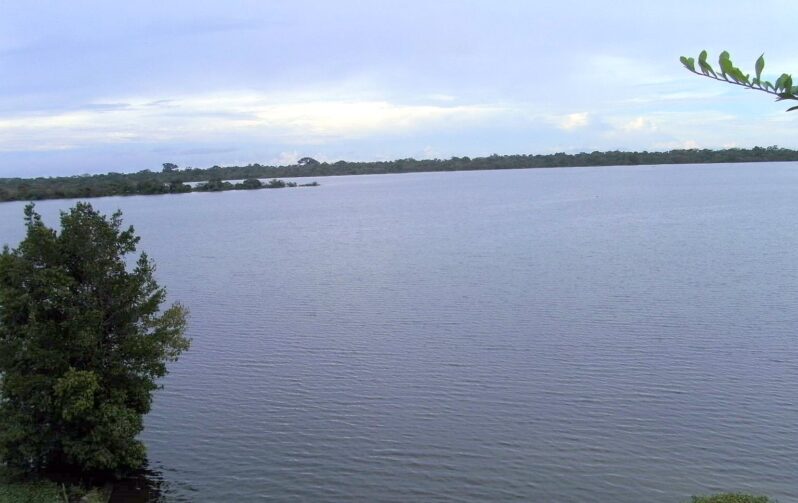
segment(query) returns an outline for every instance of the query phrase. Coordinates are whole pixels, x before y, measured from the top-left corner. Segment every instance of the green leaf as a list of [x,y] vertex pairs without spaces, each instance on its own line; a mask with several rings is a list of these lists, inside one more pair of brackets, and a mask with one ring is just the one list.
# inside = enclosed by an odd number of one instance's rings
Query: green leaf
[[[759,56],[755,62],[755,72],[753,78],[751,74],[744,73],[740,68],[734,65],[728,51],[722,51],[718,58],[719,70],[717,74],[707,61],[708,54],[706,50],[702,50],[699,54],[697,60],[685,57],[680,58],[683,65],[692,72],[696,74],[696,61],[699,70],[704,76],[763,91],[776,96],[778,101],[785,100],[793,100],[798,101],[798,85],[794,86],[792,76],[788,74],[783,74],[773,83],[762,79],[762,75],[765,65],[764,53]],[[798,106],[789,109],[788,111],[798,110]]]
[[706,75],[712,74],[713,77],[717,77],[717,75],[709,63],[703,62],[699,62],[700,67],[703,74]]
[[762,54],[756,61],[755,66],[756,78],[757,82],[759,82],[761,78],[761,74],[764,68],[765,64],[764,58],[764,54]]
[[798,106],[794,106],[789,108],[786,110],[788,112],[798,110]]
[[743,73],[738,67],[733,67],[731,74],[734,80],[740,83],[745,85],[750,86],[750,75]]
[[706,62],[707,55],[707,51],[703,50],[699,55],[698,63],[702,73],[705,75],[713,74],[711,75],[715,77],[717,76],[715,72],[710,65]]
[[[707,52],[706,50],[702,50],[700,54],[698,59],[699,67],[704,75],[708,75],[708,74],[711,69],[712,68],[708,68],[707,62],[706,64]],[[714,72],[712,72],[713,74],[714,76]]]
[[729,53],[727,51],[723,51],[719,57],[719,64],[721,72],[724,78],[728,75],[733,73],[733,65],[730,59]]
[[791,82],[791,77],[787,74],[781,74],[783,75],[779,76],[774,85],[774,90],[777,92],[784,92],[786,88],[786,83],[788,78],[789,78]]

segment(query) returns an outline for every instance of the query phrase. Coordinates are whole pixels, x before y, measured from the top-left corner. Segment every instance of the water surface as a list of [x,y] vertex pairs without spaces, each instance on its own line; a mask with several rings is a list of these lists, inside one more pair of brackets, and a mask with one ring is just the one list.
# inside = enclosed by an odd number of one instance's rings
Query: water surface
[[[794,163],[765,164],[545,169],[322,178],[317,188],[95,199],[91,203],[106,212],[119,208],[142,236],[141,246],[158,262],[158,279],[191,310],[192,348],[173,368],[155,402],[143,435],[167,501],[413,501],[680,502],[697,493],[734,489],[766,494],[787,503],[798,499],[798,165]],[[0,241],[15,244],[23,235],[21,203],[0,204]],[[36,205],[51,225],[71,201],[47,201]]]

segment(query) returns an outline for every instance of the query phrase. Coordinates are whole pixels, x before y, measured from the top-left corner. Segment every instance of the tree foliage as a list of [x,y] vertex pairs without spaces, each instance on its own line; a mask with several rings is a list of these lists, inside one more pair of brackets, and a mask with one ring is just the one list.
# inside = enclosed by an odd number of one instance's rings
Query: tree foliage
[[[776,96],[776,100],[798,100],[798,86],[794,85],[791,75],[784,73],[779,76],[774,83],[763,79],[762,74],[765,66],[764,53],[755,62],[755,75],[752,79],[750,74],[745,73],[733,64],[727,51],[723,51],[719,56],[717,72],[707,60],[707,50],[702,50],[696,62],[696,58],[681,56],[680,61],[688,70],[698,75],[755,90],[761,91]],[[798,106],[792,106],[787,111],[798,110]]]
[[0,256],[0,446],[0,458],[9,465],[32,471],[73,469],[85,472],[119,472],[142,465],[145,449],[135,437],[142,429],[142,418],[150,409],[152,394],[158,387],[157,379],[167,374],[167,365],[190,346],[184,334],[187,311],[177,303],[161,312],[166,293],[154,280],[154,264],[144,252],[128,266],[128,257],[135,252],[139,239],[131,226],[123,230],[120,211],[107,218],[87,203],[80,203],[60,216],[60,233],[46,226],[32,204],[25,207],[26,236],[15,250],[5,246]]
[[[49,199],[193,192],[207,192],[254,189],[256,185],[246,179],[267,179],[261,183],[261,189],[318,186],[316,182],[299,184],[281,180],[273,181],[269,179],[299,177],[315,177],[341,175],[514,169],[587,166],[617,166],[636,165],[798,161],[798,151],[771,146],[748,149],[733,148],[719,150],[697,149],[677,149],[664,152],[595,151],[570,154],[562,152],[550,154],[492,155],[481,157],[452,157],[448,159],[417,159],[409,158],[386,161],[352,162],[347,161],[308,163],[303,165],[273,166],[254,164],[235,166],[203,168],[186,168],[165,173],[146,170],[126,174],[114,172],[104,174],[43,178],[0,178],[0,201]],[[224,180],[245,180],[235,184]],[[193,189],[187,184],[199,182]]]

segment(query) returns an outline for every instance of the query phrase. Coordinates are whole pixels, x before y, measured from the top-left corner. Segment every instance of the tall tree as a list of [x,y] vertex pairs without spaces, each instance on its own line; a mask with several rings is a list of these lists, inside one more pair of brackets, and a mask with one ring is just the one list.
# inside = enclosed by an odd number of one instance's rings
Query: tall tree
[[166,293],[154,280],[154,263],[142,252],[131,269],[126,258],[135,251],[139,240],[131,226],[123,230],[120,211],[107,218],[85,203],[80,203],[60,216],[60,233],[46,226],[32,204],[25,207],[26,236],[15,250],[5,246],[0,255],[0,434],[0,460],[29,471],[74,469],[83,472],[121,472],[141,465],[145,457],[144,445],[134,438],[143,428],[142,418],[150,409],[153,392],[159,387],[157,380],[167,374],[167,362],[174,361],[190,346],[185,334],[187,311],[177,302],[161,312]]

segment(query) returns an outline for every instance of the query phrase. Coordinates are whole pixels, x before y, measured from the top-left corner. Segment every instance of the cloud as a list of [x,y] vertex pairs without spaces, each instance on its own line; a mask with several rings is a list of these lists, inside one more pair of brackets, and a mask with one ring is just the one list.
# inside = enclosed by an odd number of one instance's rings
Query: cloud
[[694,140],[684,140],[680,141],[660,142],[654,144],[655,149],[665,150],[688,149],[696,149],[701,148],[700,144]]
[[296,151],[291,151],[289,152],[282,152],[275,158],[274,158],[270,164],[279,166],[292,165],[296,164],[300,157],[300,154]]
[[657,130],[657,126],[654,121],[645,117],[639,116],[626,121],[618,126],[618,129],[627,132],[653,132]]
[[310,135],[319,137],[356,136],[377,132],[394,131],[411,129],[425,123],[436,122],[445,122],[454,123],[479,120],[498,112],[499,108],[486,106],[451,106],[409,105],[397,104],[386,101],[315,101],[303,103],[275,104],[266,104],[253,111],[257,118],[249,125],[278,129],[290,136],[297,134],[304,136]]
[[718,86],[714,91],[696,91],[692,90],[688,91],[659,92],[641,96],[638,96],[624,100],[625,103],[632,104],[650,105],[656,103],[683,102],[698,102],[705,103],[722,96],[728,93],[728,89]]
[[429,145],[427,145],[422,151],[422,157],[425,159],[432,159],[437,158],[439,157],[439,153],[436,149]]
[[728,139],[719,139],[735,127],[736,117],[729,114],[710,111],[684,111],[664,112],[660,111],[638,116],[623,115],[607,116],[602,117],[602,122],[607,126],[600,135],[606,140],[625,144],[623,148],[694,148],[680,146],[687,140],[701,139],[705,144],[718,145],[728,142]]
[[45,150],[134,141],[139,142],[200,141],[225,137],[237,137],[305,144],[347,138],[365,137],[372,134],[393,134],[424,127],[446,128],[482,121],[503,111],[502,107],[487,105],[426,105],[399,103],[386,100],[320,99],[294,98],[253,93],[232,93],[225,93],[185,96],[167,99],[151,97],[99,102],[87,105],[76,111],[34,112],[0,116],[0,151]]
[[589,114],[586,112],[580,112],[578,113],[573,113],[553,118],[553,120],[558,128],[565,130],[572,130],[584,127],[589,124]]

